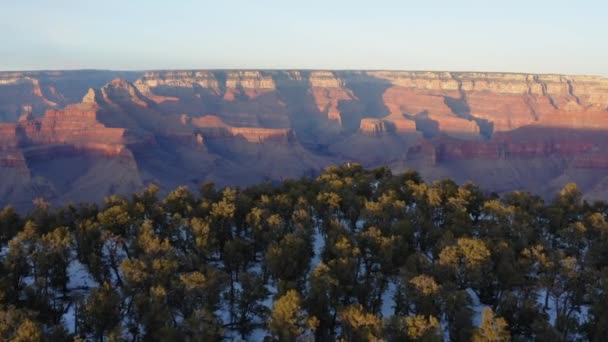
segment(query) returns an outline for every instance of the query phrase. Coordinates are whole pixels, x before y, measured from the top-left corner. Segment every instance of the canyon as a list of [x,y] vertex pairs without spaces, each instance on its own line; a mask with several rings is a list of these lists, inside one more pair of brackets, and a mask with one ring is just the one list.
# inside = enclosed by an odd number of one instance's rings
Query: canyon
[[140,72],[80,71],[0,72],[0,206],[9,205],[27,209],[35,198],[42,197],[53,203],[97,201],[110,194],[127,194],[155,182],[164,192],[182,184],[195,189],[208,180],[220,186],[238,186],[304,176],[314,176],[329,165],[355,161],[367,167],[389,166],[395,173],[413,168],[429,181],[450,177],[460,182],[472,180],[486,190],[501,193],[517,190],[531,191],[549,198],[567,182],[577,182],[587,199],[608,199],[608,78],[592,76],[545,75],[506,73],[405,71],[254,70],[176,70]]

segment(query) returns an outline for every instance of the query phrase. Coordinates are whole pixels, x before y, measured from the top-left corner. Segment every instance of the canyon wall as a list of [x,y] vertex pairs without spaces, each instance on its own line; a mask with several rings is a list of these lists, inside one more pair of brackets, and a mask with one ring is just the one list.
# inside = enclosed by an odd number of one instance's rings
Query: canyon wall
[[[207,179],[228,185],[315,174],[326,165],[351,161],[372,167],[386,164],[398,171],[411,167],[431,178],[454,176],[471,179],[501,190],[526,189],[537,184],[535,179],[526,179],[526,169],[535,165],[553,180],[534,189],[548,192],[567,179],[576,180],[592,172],[595,176],[586,180],[584,185],[596,196],[605,196],[600,188],[608,162],[608,79],[602,77],[505,73],[453,72],[289,70],[177,70],[140,72],[86,71],[0,72],[0,173],[15,170],[24,177],[24,184],[35,178],[53,183],[54,176],[38,165],[60,158],[102,158],[122,164],[131,184],[160,183],[174,185],[187,179],[191,187]],[[499,178],[505,178],[505,165],[512,169],[518,181],[489,179],[493,173]],[[1,203],[8,203],[11,197],[0,192]],[[63,198],[57,185],[53,196]],[[116,183],[109,188],[128,188]]]

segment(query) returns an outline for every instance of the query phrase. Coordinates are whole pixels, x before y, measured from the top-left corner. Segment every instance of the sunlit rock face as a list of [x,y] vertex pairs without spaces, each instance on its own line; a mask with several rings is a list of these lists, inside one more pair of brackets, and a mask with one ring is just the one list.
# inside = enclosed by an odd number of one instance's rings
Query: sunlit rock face
[[[36,148],[41,150],[49,146],[63,145],[72,147],[77,150],[81,150],[85,153],[94,153],[111,156],[118,156],[129,141],[125,136],[125,128],[108,128],[97,120],[98,106],[88,103],[70,105],[61,110],[48,110],[43,117],[22,116],[17,123],[6,123],[0,124],[0,132],[2,136],[0,140],[3,150],[19,149],[28,151]],[[52,150],[49,157],[52,157]]]
[[340,102],[353,100],[354,96],[351,90],[345,87],[344,81],[336,77],[335,73],[328,71],[312,71],[309,76],[310,92],[319,111],[320,112],[326,115],[329,120],[335,122],[338,126],[342,126],[342,114],[340,111],[339,106]]
[[367,118],[361,120],[360,131],[365,134],[372,136],[378,136],[386,134],[390,134],[395,132],[395,128],[393,124],[389,121],[382,120],[382,119]]
[[[601,197],[608,160],[608,79],[602,77],[471,72],[284,70],[163,70],[144,72],[84,71],[0,72],[0,174],[10,174],[18,185],[0,188],[0,204],[9,202],[22,189],[20,200],[39,194],[54,196],[58,202],[76,191],[75,185],[103,189],[102,195],[117,189],[130,190],[151,182],[158,183],[167,188],[184,183],[195,188],[206,179],[223,185],[234,185],[316,174],[327,165],[349,161],[371,166],[387,165],[397,171],[415,167],[427,178],[453,177],[459,180],[471,179],[498,191],[524,189],[548,194],[567,180],[580,180],[589,192]],[[59,159],[72,166],[76,180],[56,180]]]

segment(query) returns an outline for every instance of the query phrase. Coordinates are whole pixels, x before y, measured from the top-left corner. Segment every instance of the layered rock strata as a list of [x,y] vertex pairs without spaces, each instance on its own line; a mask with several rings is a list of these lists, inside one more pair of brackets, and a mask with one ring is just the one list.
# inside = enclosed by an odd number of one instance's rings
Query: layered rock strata
[[[167,161],[199,175],[197,180],[215,175],[227,184],[239,182],[242,175],[236,171],[260,163],[256,179],[276,179],[301,167],[304,174],[312,174],[325,165],[349,161],[361,162],[368,166],[389,165],[397,169],[415,167],[428,176],[486,177],[474,170],[477,163],[502,175],[498,165],[513,167],[524,185],[529,164],[548,169],[556,184],[566,179],[576,179],[576,169],[600,173],[608,167],[608,79],[601,77],[502,73],[454,72],[287,70],[179,70],[127,73],[106,71],[8,72],[0,73],[0,140],[0,170],[22,170],[24,177],[30,173],[30,164],[43,165],[62,156],[77,156],[125,158],[130,160],[128,170],[152,181],[174,183],[175,171],[168,171]],[[488,183],[504,185],[503,190],[513,186],[511,181]],[[285,165],[282,170],[269,165]],[[458,164],[461,169],[449,169]]]

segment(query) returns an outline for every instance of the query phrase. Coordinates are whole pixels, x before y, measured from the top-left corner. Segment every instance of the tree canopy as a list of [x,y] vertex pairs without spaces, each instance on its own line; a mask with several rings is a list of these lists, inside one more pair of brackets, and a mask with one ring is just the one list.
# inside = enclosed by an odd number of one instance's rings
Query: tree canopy
[[0,211],[0,339],[18,341],[205,341],[242,339],[287,341],[304,340],[331,341],[412,341],[603,340],[607,334],[608,312],[605,305],[608,294],[608,205],[603,202],[586,203],[575,184],[568,184],[550,201],[522,191],[499,195],[488,193],[471,183],[459,185],[449,179],[427,183],[414,171],[394,175],[386,168],[367,170],[357,164],[330,167],[317,177],[288,180],[279,183],[220,189],[208,182],[196,193],[182,186],[161,197],[162,190],[154,185],[129,196],[110,196],[100,204],[70,204],[55,208],[39,198],[30,212],[23,215],[8,207]]

